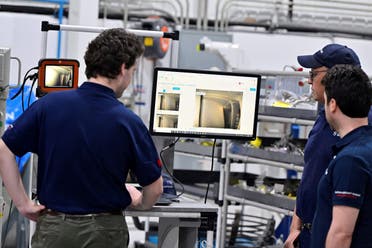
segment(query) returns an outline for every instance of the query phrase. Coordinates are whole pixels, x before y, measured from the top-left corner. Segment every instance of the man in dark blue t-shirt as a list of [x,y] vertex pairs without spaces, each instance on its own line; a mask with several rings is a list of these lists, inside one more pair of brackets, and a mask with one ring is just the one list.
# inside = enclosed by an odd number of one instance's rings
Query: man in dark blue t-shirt
[[[143,52],[143,45],[135,35],[126,32],[122,29],[109,29],[97,36],[88,46],[85,56],[87,82],[83,83],[78,89],[50,93],[37,101],[19,117],[5,133],[0,141],[0,174],[9,193],[20,213],[30,219],[38,222],[32,241],[32,248],[99,247],[127,247],[128,233],[123,212],[128,206],[140,209],[151,208],[162,192],[161,164],[155,147],[147,129],[139,117],[117,100],[130,83],[136,67],[136,61]],[[20,156],[30,151],[38,155],[37,196],[40,205],[36,204],[27,197],[15,162],[14,155]],[[143,189],[143,193],[125,183],[129,170],[133,171]]]
[[341,139],[333,147],[333,158],[321,179],[318,188],[317,205],[312,230],[311,247],[317,248],[326,247],[371,247],[372,241],[371,231],[372,227],[372,149],[372,127],[368,125],[368,114],[371,104],[372,87],[368,76],[358,67],[347,65],[339,65],[330,69],[323,79],[325,87],[325,111],[327,120],[330,125],[339,135]]
[[[340,139],[336,132],[330,128],[326,120],[323,106],[318,114],[314,125],[309,135],[304,152],[304,169],[302,177],[297,193],[296,205],[293,216],[289,235],[284,246],[287,248],[293,248],[296,240],[301,248],[306,248],[310,247],[311,231],[311,227],[314,216],[316,205],[316,189],[320,179],[332,158],[332,154],[331,147]],[[301,66],[312,69],[310,70],[309,84],[311,84],[312,96],[319,104],[324,105],[324,87],[322,80],[330,68],[338,64],[347,64],[360,66],[360,62],[358,57],[352,49],[346,46],[338,44],[329,44],[324,47],[312,55],[306,55],[298,56],[297,60]],[[372,111],[370,111],[370,120],[372,120]]]

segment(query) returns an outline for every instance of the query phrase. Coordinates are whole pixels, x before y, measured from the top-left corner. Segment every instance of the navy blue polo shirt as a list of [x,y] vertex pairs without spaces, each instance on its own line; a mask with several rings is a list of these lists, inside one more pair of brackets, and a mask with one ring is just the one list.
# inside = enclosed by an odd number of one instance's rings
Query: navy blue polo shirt
[[332,130],[326,120],[324,108],[319,113],[314,125],[309,135],[304,152],[304,169],[301,181],[297,192],[296,205],[296,213],[302,221],[304,223],[312,223],[316,206],[317,186],[321,177],[328,166],[332,158],[332,146],[340,139],[336,132]]
[[372,158],[371,154],[372,148],[372,126],[364,126],[356,129],[349,133],[334,146],[334,158],[326,171],[322,177],[318,187],[318,194],[317,207],[313,224],[312,231],[311,247],[317,248],[324,247],[326,238],[332,219],[332,209],[334,205],[341,205],[356,208],[360,210],[357,220],[352,239],[351,247],[371,247],[372,241],[371,231],[372,227]]
[[126,108],[116,98],[112,89],[98,84],[86,82],[76,90],[51,93],[38,100],[19,117],[10,129],[4,133],[3,140],[13,153],[20,156],[29,151],[36,153],[38,157],[37,195],[40,203],[53,210],[68,213],[95,213],[119,210],[125,209],[131,202],[131,198],[125,187],[125,183],[129,168],[133,171],[142,187],[148,185],[159,179],[161,172],[161,166],[156,149],[146,127],[138,116]]

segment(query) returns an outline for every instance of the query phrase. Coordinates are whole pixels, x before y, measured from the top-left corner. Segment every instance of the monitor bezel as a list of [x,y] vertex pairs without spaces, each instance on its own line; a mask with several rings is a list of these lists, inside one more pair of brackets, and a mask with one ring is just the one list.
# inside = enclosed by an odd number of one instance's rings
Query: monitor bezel
[[[38,72],[38,86],[40,91],[44,93],[49,93],[54,91],[58,91],[69,90],[74,89],[78,87],[79,71],[79,64],[78,60],[72,59],[55,59],[45,58],[47,59],[42,59],[39,61]],[[72,68],[72,86],[68,87],[55,86],[46,86],[46,81],[45,83],[46,75],[46,68],[49,66],[71,66]]]
[[[257,130],[257,125],[259,105],[260,95],[261,79],[261,75],[255,74],[236,72],[214,71],[210,70],[188,69],[175,68],[155,67],[154,69],[151,102],[150,114],[149,129],[151,135],[156,136],[180,137],[201,138],[219,139],[242,140],[253,140],[256,138]],[[210,74],[214,75],[233,76],[252,77],[257,78],[257,82],[256,99],[255,105],[253,127],[253,131],[252,136],[242,136],[219,134],[208,134],[176,133],[172,133],[155,131],[154,126],[155,104],[157,92],[157,78],[159,71],[183,72],[187,73]]]

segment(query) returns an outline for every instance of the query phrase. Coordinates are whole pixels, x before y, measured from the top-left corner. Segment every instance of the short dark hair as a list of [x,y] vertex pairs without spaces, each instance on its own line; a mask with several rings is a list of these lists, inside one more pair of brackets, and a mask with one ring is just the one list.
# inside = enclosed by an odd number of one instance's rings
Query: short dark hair
[[346,115],[352,118],[358,118],[367,117],[372,103],[371,99],[372,93],[372,88],[370,80],[366,74],[359,66],[347,65],[336,65],[329,70],[323,78],[322,81],[325,87],[325,92],[327,96],[327,105],[332,98],[335,99],[337,104],[342,112]]
[[103,76],[112,79],[116,77],[120,72],[121,65],[124,63],[127,69],[133,66],[137,58],[141,56],[144,50],[144,48],[141,42],[135,34],[129,33],[121,28],[112,28],[104,31],[100,34],[92,41],[89,44],[86,52],[84,58],[86,65],[85,73],[88,78],[92,77]]

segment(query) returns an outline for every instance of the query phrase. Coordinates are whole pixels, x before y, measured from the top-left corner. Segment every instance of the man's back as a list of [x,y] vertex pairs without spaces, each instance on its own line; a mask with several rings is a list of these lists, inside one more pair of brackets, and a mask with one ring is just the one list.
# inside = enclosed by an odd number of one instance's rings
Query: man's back
[[[127,109],[116,99],[113,91],[105,86],[92,83],[85,83],[78,90],[54,93],[41,98],[38,103],[31,107],[29,111],[37,111],[37,120],[29,120],[27,114],[14,124],[14,128],[21,124],[22,131],[31,133],[25,139],[21,149],[31,150],[39,155],[38,180],[38,198],[40,203],[54,210],[66,213],[89,213],[113,211],[124,209],[131,203],[131,199],[124,186],[128,170],[132,169],[135,173],[139,173],[140,183],[145,186],[160,176],[158,171],[151,172],[151,165],[145,175],[142,170],[135,169],[150,163],[155,164],[158,158],[152,143],[142,137],[148,135],[146,128],[140,119]],[[32,130],[40,130],[37,134]]]
[[[32,239],[32,248],[94,247],[128,247],[128,230],[122,210],[129,206],[139,209],[150,209],[162,192],[161,164],[154,145],[148,131],[140,119],[118,102],[116,98],[120,97],[129,85],[136,69],[136,61],[143,54],[144,48],[140,39],[135,35],[120,28],[104,30],[89,43],[84,56],[85,66],[85,74],[89,81],[76,90],[49,94],[40,99],[22,114],[5,133],[0,141],[0,173],[6,188],[15,205],[21,214],[38,223]],[[13,155],[21,155],[30,151],[39,155],[37,189],[39,205],[32,201],[26,193]],[[143,188],[143,193],[124,183],[130,168]]]

